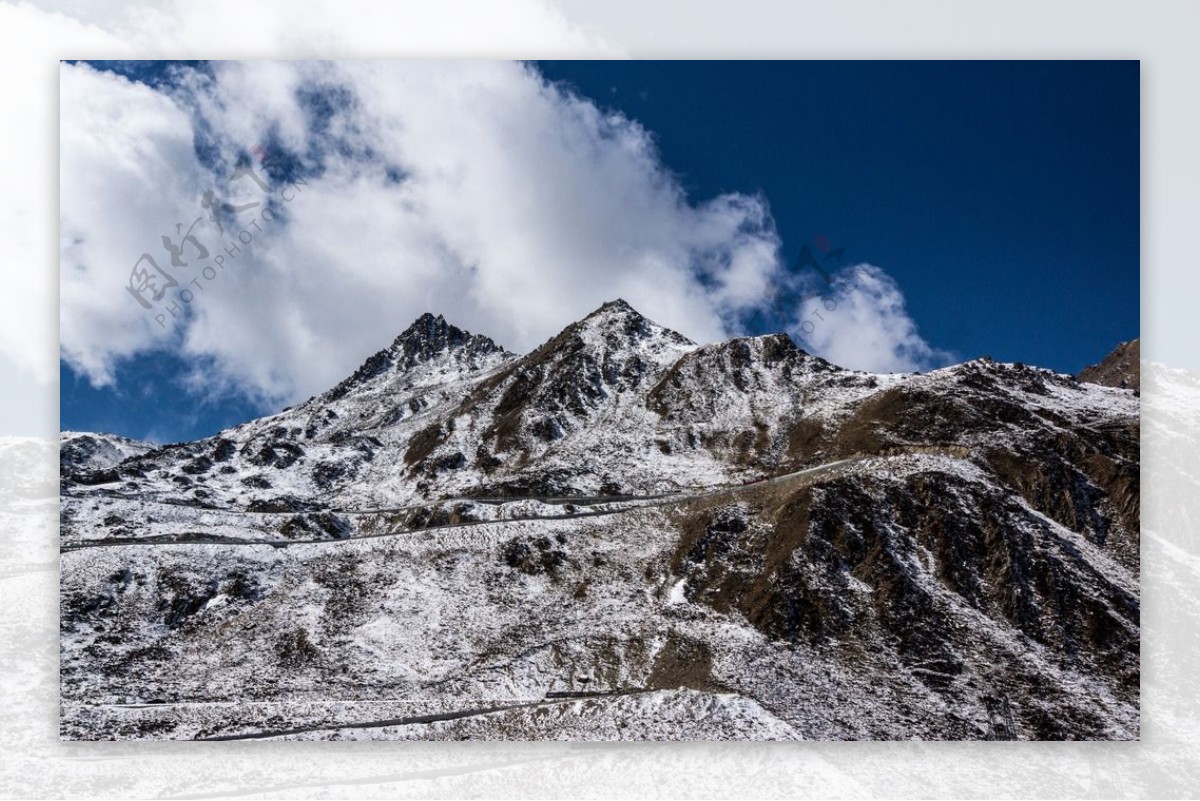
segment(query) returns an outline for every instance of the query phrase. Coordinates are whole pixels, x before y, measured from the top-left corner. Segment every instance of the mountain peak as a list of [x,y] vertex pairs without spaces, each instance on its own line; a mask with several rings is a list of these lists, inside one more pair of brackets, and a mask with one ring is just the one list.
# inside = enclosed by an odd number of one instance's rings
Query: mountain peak
[[565,329],[564,333],[571,332],[597,344],[603,342],[607,349],[637,342],[657,342],[666,347],[683,348],[694,347],[694,343],[678,333],[655,322],[644,316],[623,299],[618,298],[605,303],[578,322]]
[[1140,390],[1140,339],[1135,339],[1121,343],[1100,362],[1090,366],[1079,372],[1076,376],[1077,380],[1123,389]]
[[403,332],[394,341],[391,349],[396,356],[410,366],[417,362],[425,361],[441,353],[463,347],[468,347],[478,352],[489,353],[502,350],[495,342],[486,336],[474,335],[467,331],[451,324],[440,314],[435,315],[427,311],[419,317]]
[[593,316],[607,311],[612,312],[621,312],[639,314],[627,301],[622,298],[618,298],[604,303],[596,310],[587,316]]
[[356,372],[327,393],[327,399],[337,399],[345,396],[350,390],[386,373],[407,372],[421,364],[432,361],[443,354],[454,354],[453,359],[465,365],[475,365],[495,354],[505,354],[504,349],[486,336],[472,334],[447,322],[443,316],[426,312],[419,317],[393,341],[391,345],[368,358]]
[[577,325],[589,326],[599,322],[611,320],[620,320],[636,324],[647,319],[624,299],[618,298],[606,302],[578,321]]
[[434,315],[432,312],[425,312],[416,319],[410,327],[410,329],[420,326],[424,326],[438,324],[445,324],[445,317],[441,314]]

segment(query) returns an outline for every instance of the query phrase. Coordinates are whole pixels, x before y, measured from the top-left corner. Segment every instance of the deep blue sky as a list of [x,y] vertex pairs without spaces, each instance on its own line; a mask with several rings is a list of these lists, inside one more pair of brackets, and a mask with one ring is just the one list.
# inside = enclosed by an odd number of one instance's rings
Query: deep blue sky
[[824,236],[850,260],[874,263],[896,278],[925,339],[966,359],[984,355],[1072,372],[1100,359],[1119,342],[1139,336],[1139,62],[541,62],[542,73],[640,121],[657,136],[666,164],[678,172],[695,200],[725,191],[762,192],[768,199],[790,263],[814,236]]
[[[1100,359],[1118,342],[1139,336],[1139,64],[1135,62],[639,62],[539,62],[542,74],[640,122],[656,136],[665,164],[675,171],[694,202],[728,191],[762,193],[770,204],[789,264],[817,236],[846,251],[847,260],[875,263],[897,279],[924,339],[965,359],[984,355],[1072,372]],[[183,390],[163,392],[193,367],[165,353],[119,367],[116,389],[96,390],[64,363],[61,368],[61,424],[64,429],[101,430],[166,440],[201,437],[269,410],[240,397],[198,397]],[[162,68],[142,61],[95,64],[153,84],[165,78]]]

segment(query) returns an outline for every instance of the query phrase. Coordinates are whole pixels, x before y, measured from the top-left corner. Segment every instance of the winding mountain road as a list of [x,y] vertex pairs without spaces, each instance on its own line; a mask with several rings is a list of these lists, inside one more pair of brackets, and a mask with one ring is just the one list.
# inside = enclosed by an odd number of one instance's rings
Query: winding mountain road
[[350,729],[382,728],[395,726],[420,725],[480,716],[521,709],[556,706],[594,698],[617,697],[649,693],[656,691],[645,687],[625,690],[582,692],[559,696],[548,695],[542,699],[522,703],[470,708],[445,712],[386,719],[341,723],[319,723],[284,729],[266,730],[193,738],[198,741],[227,741],[268,739],[321,731],[336,731]]
[[[728,485],[697,492],[623,496],[541,496],[513,498],[448,498],[410,506],[367,510],[327,510],[336,514],[361,516],[377,514],[389,514],[465,502],[484,503],[509,503],[523,501],[535,501],[550,504],[622,504],[617,508],[581,511],[552,515],[542,515],[504,519],[467,521],[414,528],[406,528],[342,538],[321,537],[284,539],[278,538],[239,538],[197,535],[185,537],[152,536],[136,538],[113,538],[66,543],[59,546],[62,553],[92,548],[144,545],[215,545],[248,546],[266,545],[279,548],[301,545],[341,543],[426,532],[486,525],[498,525],[541,520],[561,520],[614,515],[641,509],[662,507],[709,498],[746,492],[799,479],[814,479],[846,466],[870,461],[891,460],[908,454],[868,455],[850,457],[745,484]],[[289,513],[269,513],[289,517]]]

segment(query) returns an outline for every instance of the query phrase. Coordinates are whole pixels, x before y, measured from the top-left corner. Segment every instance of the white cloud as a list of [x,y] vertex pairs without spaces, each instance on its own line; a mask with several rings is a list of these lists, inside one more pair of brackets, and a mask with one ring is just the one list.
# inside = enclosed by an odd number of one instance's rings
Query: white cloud
[[811,299],[801,305],[789,330],[806,349],[844,367],[873,372],[900,372],[919,371],[951,363],[953,354],[932,347],[919,334],[916,324],[908,314],[903,294],[894,280],[878,267],[862,264],[841,269],[832,276],[832,285],[826,288],[823,297]]
[[[0,206],[0,264],[5,265],[5,289],[0,294],[0,355],[15,371],[12,375],[25,375],[44,385],[57,379],[55,295],[57,284],[54,222],[57,216],[55,174],[45,168],[56,163],[57,108],[55,91],[57,54],[47,53],[46,41],[53,41],[60,47],[81,49],[106,48],[115,53],[123,52],[122,44],[104,32],[60,14],[45,13],[29,6],[0,3],[0,69],[9,79],[0,82],[0,127],[4,132],[4,147],[0,149],[0,185],[7,188],[5,203]],[[7,393],[13,392],[15,384],[5,383]]]
[[142,310],[124,288],[135,264],[146,251],[161,266],[170,269],[169,257],[160,244],[163,234],[174,234],[174,224],[182,222],[185,228],[197,217],[195,200],[206,185],[206,174],[193,153],[193,133],[190,117],[165,96],[142,85],[84,66],[63,66],[60,88],[64,122],[60,136],[60,304],[60,335],[64,357],[100,385],[111,382],[113,361],[169,342],[150,313]]
[[[546,82],[533,68],[514,62],[352,62],[221,62],[214,78],[193,72],[167,95],[84,67],[63,67],[62,345],[64,357],[99,383],[109,378],[114,361],[175,342],[123,289],[134,261],[144,251],[161,253],[160,236],[201,213],[196,201],[207,187],[245,203],[264,198],[249,181],[234,189],[225,183],[239,154],[273,138],[315,172],[281,209],[284,221],[263,224],[213,281],[201,281],[175,335],[182,351],[215,366],[214,383],[231,383],[271,401],[292,401],[333,385],[422,312],[433,310],[516,351],[528,350],[609,298],[624,297],[647,315],[702,342],[738,333],[738,322],[783,275],[775,229],[765,198],[735,193],[693,202],[661,161],[651,134],[637,123]],[[803,337],[814,351],[850,366],[910,370],[937,356],[917,334],[894,284],[878,270],[871,284],[847,291],[845,321]],[[338,90],[333,112],[315,117],[301,97],[315,88]],[[219,157],[211,170],[200,164],[190,143],[196,130]],[[215,230],[205,241],[217,255]]]
[[37,0],[30,2],[0,2],[0,68],[15,79],[0,82],[0,124],[5,134],[5,147],[0,150],[0,184],[12,190],[0,212],[0,262],[8,266],[5,292],[0,294],[0,358],[43,387],[56,382],[58,357],[55,303],[59,271],[55,242],[57,150],[59,59],[207,58],[335,57],[357,58],[434,57],[610,57],[622,55],[616,48],[568,20],[555,6],[543,0],[515,0],[501,4],[485,0],[441,0],[437,3],[397,3],[392,0],[354,0],[338,3],[285,0],[208,0],[202,4],[184,0]]

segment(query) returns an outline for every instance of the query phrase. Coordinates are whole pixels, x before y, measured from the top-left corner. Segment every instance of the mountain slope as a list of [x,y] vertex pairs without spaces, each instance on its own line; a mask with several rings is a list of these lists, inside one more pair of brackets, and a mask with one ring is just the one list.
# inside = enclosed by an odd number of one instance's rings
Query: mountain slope
[[1078,380],[1109,386],[1140,391],[1140,338],[1119,344],[1101,363],[1087,367],[1078,374]]
[[[980,359],[926,374],[876,375],[837,368],[776,335],[697,346],[616,300],[521,357],[427,314],[340,385],[293,408],[200,441],[148,451],[100,472],[64,465],[62,509],[64,734],[71,737],[326,736],[441,737],[1083,738],[1126,739],[1138,736],[1139,400],[1134,391],[1091,384],[1049,371]],[[201,712],[177,702],[197,699],[248,702]],[[330,698],[356,700],[334,710]]]
[[153,449],[153,444],[110,434],[99,434],[65,431],[60,433],[60,470],[65,474],[97,471],[109,469],[128,459],[145,453]]

